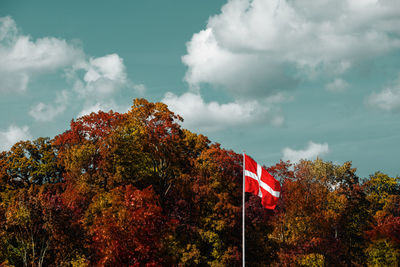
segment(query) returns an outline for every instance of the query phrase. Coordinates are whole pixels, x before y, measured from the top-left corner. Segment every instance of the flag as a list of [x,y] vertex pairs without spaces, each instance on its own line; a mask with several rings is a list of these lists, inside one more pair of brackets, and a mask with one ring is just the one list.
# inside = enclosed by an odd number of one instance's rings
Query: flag
[[275,208],[280,195],[281,187],[279,181],[277,180],[269,173],[250,157],[244,154],[244,160],[245,192],[249,192],[262,198],[262,204],[265,208],[269,209],[273,209]]

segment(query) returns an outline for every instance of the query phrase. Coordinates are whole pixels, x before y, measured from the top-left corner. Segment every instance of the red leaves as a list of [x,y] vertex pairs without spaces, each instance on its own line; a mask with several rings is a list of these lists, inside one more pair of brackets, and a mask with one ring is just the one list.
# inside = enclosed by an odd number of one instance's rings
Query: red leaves
[[395,217],[391,215],[385,215],[387,216],[377,218],[377,223],[372,230],[367,231],[367,234],[371,240],[377,240],[383,238],[385,238],[391,240],[398,246],[400,246],[400,217]]
[[[95,215],[94,224],[90,228],[90,232],[93,233],[93,243],[92,247],[95,251],[98,265],[113,265],[120,266],[122,265],[149,264],[149,266],[161,266],[163,259],[161,254],[162,246],[162,238],[169,225],[165,220],[161,213],[161,208],[157,204],[158,198],[151,187],[141,190],[136,189],[130,186],[116,188],[107,193],[105,197],[107,203],[107,207],[102,209],[101,214]],[[99,199],[96,201],[104,201],[104,199]]]
[[[35,263],[42,257],[45,264],[64,266],[84,264],[103,266],[173,266],[214,265],[235,266],[241,264],[242,155],[222,148],[219,144],[212,144],[208,138],[181,128],[179,124],[182,119],[161,103],[151,103],[144,99],[136,99],[130,111],[125,114],[97,112],[72,121],[69,129],[52,140],[46,139],[17,143],[10,151],[0,153],[0,264],[4,261],[17,266],[24,265],[23,255],[28,255],[26,264]],[[281,198],[275,211],[263,209],[257,196],[246,196],[246,227],[247,265],[258,266],[330,265],[334,266],[359,265],[365,262],[367,247],[370,258],[380,254],[382,240],[390,242],[390,249],[397,251],[400,246],[400,229],[399,180],[378,172],[362,185],[349,161],[341,165],[316,160],[303,161],[296,165],[281,161],[267,170],[282,183]],[[44,257],[33,253],[33,247],[45,247],[49,239]],[[33,246],[31,237],[24,232],[35,232]]]
[[107,113],[100,111],[97,113],[93,113],[71,121],[70,126],[71,129],[55,137],[53,144],[59,147],[62,152],[64,148],[89,141],[95,143],[105,137],[123,120],[125,116],[123,114],[115,113],[111,111]]

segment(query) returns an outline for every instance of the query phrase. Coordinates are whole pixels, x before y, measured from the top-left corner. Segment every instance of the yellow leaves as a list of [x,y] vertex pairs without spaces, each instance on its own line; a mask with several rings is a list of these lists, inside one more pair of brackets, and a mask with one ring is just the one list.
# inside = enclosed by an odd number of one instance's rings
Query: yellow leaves
[[61,170],[57,164],[56,151],[54,147],[52,147],[51,142],[49,138],[39,138],[33,141],[22,141],[15,144],[10,151],[1,155],[2,172],[8,176],[6,182],[9,184],[19,187],[28,187],[32,184],[41,184],[51,182],[57,182],[61,180]]
[[293,245],[301,242],[309,238],[311,237],[309,236],[315,235],[315,226],[313,226],[314,221],[312,217],[306,216],[297,216],[293,218],[290,218],[285,224],[285,235],[289,244],[293,244]]
[[200,229],[199,232],[200,236],[205,242],[209,244],[210,248],[212,249],[211,254],[211,256],[218,259],[220,257],[221,253],[222,243],[221,244],[220,236],[215,232],[210,230],[206,230]]
[[388,240],[384,239],[379,239],[381,240],[376,240],[369,244],[365,251],[368,259],[367,264],[372,267],[394,266],[398,266],[399,262],[398,260],[400,255],[400,253],[393,243]]
[[347,161],[341,166],[337,166],[339,167],[335,169],[335,175],[338,176],[343,176],[347,173],[355,175],[356,170],[357,169],[352,167],[352,163],[351,161]]
[[311,254],[299,255],[297,257],[297,261],[300,266],[317,267],[321,267],[325,266],[325,259],[324,255],[316,253],[309,253]]
[[6,221],[8,225],[13,226],[24,226],[29,224],[31,220],[31,215],[29,209],[22,203],[24,202],[18,202],[13,205],[9,206],[9,207],[6,212]]
[[384,206],[389,204],[391,196],[396,194],[399,189],[399,178],[394,178],[382,173],[378,172],[373,175],[370,178],[366,183],[367,191],[368,192],[367,199],[373,204],[375,209],[383,208]]
[[202,256],[200,251],[195,244],[187,244],[186,248],[182,251],[181,250],[181,255],[180,262],[185,266],[189,266],[196,265],[200,264]]
[[210,140],[205,136],[200,134],[196,134],[189,131],[190,130],[183,129],[183,137],[181,143],[182,148],[184,152],[188,154],[189,158],[194,158],[198,157],[201,153],[203,151],[207,148],[210,142]]
[[323,213],[323,217],[325,217],[327,221],[331,221],[332,222],[338,219],[340,215],[344,212],[347,204],[347,200],[346,196],[342,194],[338,194],[337,192],[329,192],[328,194],[327,192],[326,208],[322,211]]
[[95,144],[89,143],[84,143],[84,144],[70,148],[69,150],[65,152],[64,161],[64,165],[67,171],[68,171],[76,177],[82,174],[88,173],[95,168],[94,162],[97,151]]
[[90,266],[90,264],[89,260],[84,257],[86,256],[81,255],[77,255],[73,260],[69,262],[69,263],[71,267],[86,267]]

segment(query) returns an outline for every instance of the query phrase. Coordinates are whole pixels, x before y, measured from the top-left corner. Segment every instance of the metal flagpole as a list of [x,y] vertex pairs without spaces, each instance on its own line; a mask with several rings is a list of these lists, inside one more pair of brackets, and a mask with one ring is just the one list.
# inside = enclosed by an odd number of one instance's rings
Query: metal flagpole
[[243,151],[243,180],[242,199],[242,267],[245,267],[245,154]]

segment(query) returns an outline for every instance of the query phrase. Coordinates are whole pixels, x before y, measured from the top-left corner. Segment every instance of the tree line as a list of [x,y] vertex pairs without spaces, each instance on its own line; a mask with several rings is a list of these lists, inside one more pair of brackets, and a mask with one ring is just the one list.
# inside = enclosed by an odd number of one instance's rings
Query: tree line
[[[71,121],[69,129],[53,138],[39,138],[35,140],[18,142],[9,151],[0,152],[0,266],[241,266],[242,155],[210,141],[206,136],[188,131],[180,126],[182,118],[168,109],[164,103],[151,103],[144,99],[135,99],[130,110],[126,113],[104,112],[93,113]],[[358,177],[350,161],[340,165],[318,159],[314,161],[304,160],[297,164],[282,161],[266,169],[282,183],[281,197],[275,211],[263,209],[259,197],[246,194],[246,266],[397,266],[400,258],[400,196],[399,177],[392,177],[380,172],[364,178]]]

